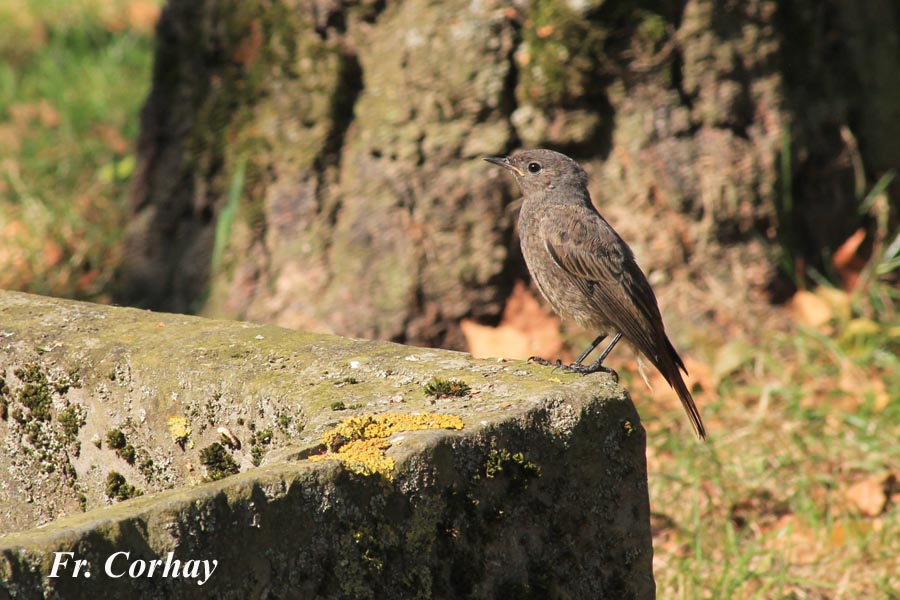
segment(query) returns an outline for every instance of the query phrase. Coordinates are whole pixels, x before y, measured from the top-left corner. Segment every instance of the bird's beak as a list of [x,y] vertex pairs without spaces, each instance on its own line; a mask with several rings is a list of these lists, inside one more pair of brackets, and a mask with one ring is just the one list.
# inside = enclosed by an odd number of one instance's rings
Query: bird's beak
[[520,177],[526,175],[518,168],[511,164],[508,157],[484,157],[485,162],[486,161],[502,167],[513,172]]

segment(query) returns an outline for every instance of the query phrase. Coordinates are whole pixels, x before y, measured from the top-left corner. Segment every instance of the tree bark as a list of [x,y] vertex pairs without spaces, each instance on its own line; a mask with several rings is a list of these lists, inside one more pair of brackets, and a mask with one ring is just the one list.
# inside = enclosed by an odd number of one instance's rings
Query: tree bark
[[694,0],[667,2],[537,0],[509,5],[491,2],[170,0],[160,20],[153,88],[144,110],[126,248],[118,283],[118,301],[161,309],[266,321],[297,328],[460,348],[459,319],[496,320],[515,281],[527,277],[514,234],[514,185],[478,159],[522,147],[549,146],[570,154],[586,166],[597,206],[633,247],[669,310],[701,319],[719,311],[746,318],[745,301],[765,299],[778,277],[778,253],[819,261],[864,222],[858,190],[898,163],[900,137],[895,73],[900,72],[896,7],[882,0],[857,3]]

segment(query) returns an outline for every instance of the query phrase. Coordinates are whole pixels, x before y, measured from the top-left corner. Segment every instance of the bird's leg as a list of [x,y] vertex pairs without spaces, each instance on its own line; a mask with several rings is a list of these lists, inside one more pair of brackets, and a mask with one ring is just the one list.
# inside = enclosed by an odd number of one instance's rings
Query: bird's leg
[[561,360],[559,358],[554,362],[537,356],[533,356],[528,359],[528,362],[536,363],[545,366],[553,366],[559,368],[567,369],[573,367],[577,368],[581,366],[584,359],[605,339],[606,335],[605,334],[597,337],[585,351],[570,365],[563,365]]
[[588,366],[583,366],[581,362],[606,336],[601,336],[574,362],[570,365],[561,365],[560,368],[576,372],[583,375],[599,372],[604,372],[610,374],[618,383],[618,374],[612,369],[604,367],[602,363],[614,347],[622,337],[622,333],[617,333],[609,344],[603,351],[596,361]]
[[582,353],[569,367],[576,367],[581,366],[585,358],[606,338],[606,334],[602,334],[597,337]]
[[618,380],[618,375],[614,370],[604,367],[602,363],[623,335],[618,332],[609,345],[603,351],[600,356],[595,362],[588,366],[582,364],[588,355],[606,338],[605,334],[597,337],[581,354],[574,362],[568,365],[562,364],[561,359],[554,362],[537,356],[533,356],[529,358],[529,362],[533,362],[545,366],[549,366],[585,375],[597,372],[603,372],[611,374],[617,382]]

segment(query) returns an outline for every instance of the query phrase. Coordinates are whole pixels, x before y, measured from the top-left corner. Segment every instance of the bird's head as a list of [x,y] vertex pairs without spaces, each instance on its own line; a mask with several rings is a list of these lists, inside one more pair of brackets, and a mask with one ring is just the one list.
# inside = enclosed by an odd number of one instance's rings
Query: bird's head
[[548,149],[531,149],[517,152],[507,157],[485,157],[484,160],[502,167],[513,173],[519,186],[526,197],[533,194],[544,193],[550,190],[576,191],[585,195],[587,191],[587,174],[574,160],[563,154]]

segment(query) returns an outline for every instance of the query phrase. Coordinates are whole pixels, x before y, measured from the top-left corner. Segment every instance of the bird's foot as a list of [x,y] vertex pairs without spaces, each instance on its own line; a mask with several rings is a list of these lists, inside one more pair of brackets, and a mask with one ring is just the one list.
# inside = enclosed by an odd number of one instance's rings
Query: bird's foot
[[616,371],[610,368],[604,366],[598,361],[586,366],[577,362],[567,365],[562,363],[559,359],[554,362],[537,356],[532,356],[527,361],[545,366],[551,366],[555,369],[560,369],[566,371],[584,375],[600,372],[610,374],[617,383],[619,381],[619,377]]
[[533,356],[528,358],[527,362],[531,363],[535,363],[543,366],[564,367],[561,360],[558,359],[554,362],[537,356]]

